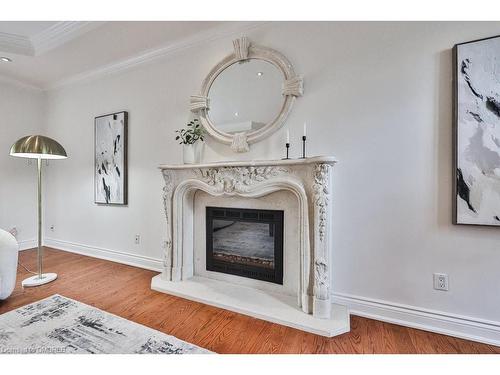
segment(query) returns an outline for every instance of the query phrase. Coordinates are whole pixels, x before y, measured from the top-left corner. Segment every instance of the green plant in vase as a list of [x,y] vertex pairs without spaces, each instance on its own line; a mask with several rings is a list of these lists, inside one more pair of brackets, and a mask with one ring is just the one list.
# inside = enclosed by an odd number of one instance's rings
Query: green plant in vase
[[194,119],[187,124],[185,128],[174,131],[178,134],[174,140],[179,141],[179,144],[183,145],[183,160],[185,164],[194,164],[200,162],[204,143],[204,136],[205,134],[203,128],[200,124],[198,119]]
[[179,144],[190,145],[195,144],[199,140],[204,141],[204,133],[203,129],[199,123],[199,119],[194,119],[187,124],[185,128],[174,131],[179,134],[176,136],[175,140],[179,141]]

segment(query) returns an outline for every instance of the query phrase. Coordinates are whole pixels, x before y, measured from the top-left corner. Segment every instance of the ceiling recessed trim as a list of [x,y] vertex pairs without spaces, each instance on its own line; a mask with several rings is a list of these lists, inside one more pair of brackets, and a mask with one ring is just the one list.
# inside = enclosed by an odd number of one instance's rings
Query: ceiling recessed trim
[[20,35],[0,32],[0,51],[10,53],[28,56],[37,56],[56,48],[104,24],[106,22],[82,21],[60,21],[31,37]]
[[106,22],[84,21],[60,21],[32,37],[31,41],[35,52],[35,56],[42,54],[58,47],[104,24]]
[[33,45],[30,39],[26,37],[19,35],[0,32],[0,51],[4,52],[17,54],[31,56],[35,54]]

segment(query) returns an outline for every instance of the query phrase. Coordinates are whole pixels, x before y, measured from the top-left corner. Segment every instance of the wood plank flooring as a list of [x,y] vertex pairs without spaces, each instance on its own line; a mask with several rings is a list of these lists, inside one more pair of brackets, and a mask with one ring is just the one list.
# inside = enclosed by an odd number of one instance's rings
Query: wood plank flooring
[[[48,248],[45,252],[44,268],[48,272],[55,272],[59,274],[58,280],[44,286],[22,290],[19,282],[29,274],[19,266],[16,289],[10,298],[0,303],[0,314],[57,293],[96,307],[219,353],[500,353],[500,348],[492,346],[354,316],[351,317],[351,332],[334,338],[326,338],[206,305],[150,290],[150,282],[155,272]],[[36,250],[28,250],[20,253],[20,261],[31,270],[36,268]]]

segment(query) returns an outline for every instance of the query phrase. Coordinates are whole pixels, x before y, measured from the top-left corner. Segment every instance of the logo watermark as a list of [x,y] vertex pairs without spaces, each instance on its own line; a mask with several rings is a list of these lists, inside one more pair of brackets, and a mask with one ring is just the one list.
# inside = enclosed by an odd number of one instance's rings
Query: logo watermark
[[67,353],[67,347],[58,347],[46,346],[40,347],[32,346],[30,347],[21,348],[17,347],[0,347],[0,354],[62,354]]

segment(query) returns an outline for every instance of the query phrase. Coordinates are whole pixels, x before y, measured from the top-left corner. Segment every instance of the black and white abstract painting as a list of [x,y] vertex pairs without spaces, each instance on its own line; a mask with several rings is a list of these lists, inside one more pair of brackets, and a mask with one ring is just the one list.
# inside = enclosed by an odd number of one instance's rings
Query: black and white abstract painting
[[120,112],[95,118],[95,203],[102,204],[114,204],[123,205],[127,204],[127,132],[128,112]]
[[455,134],[456,138],[455,171],[455,223],[460,224],[487,225],[500,226],[500,37],[494,37],[476,41],[459,44],[454,47],[455,79]]

